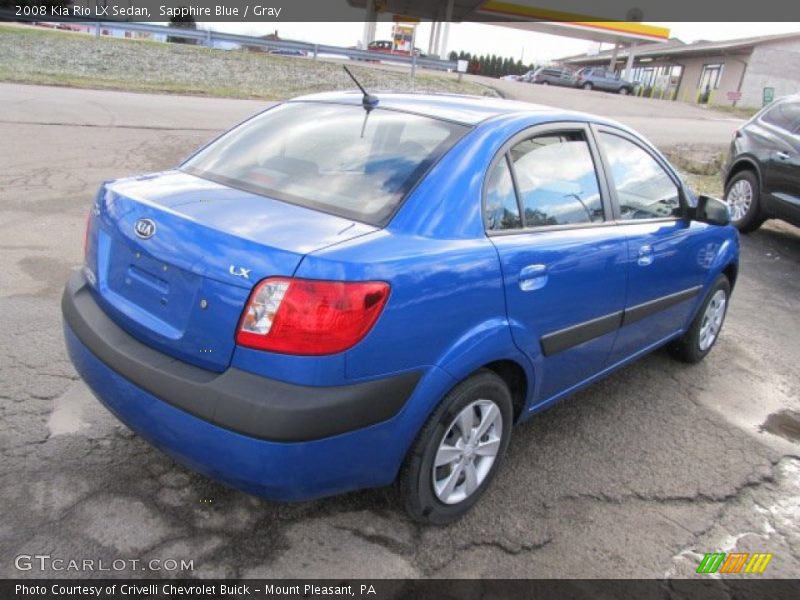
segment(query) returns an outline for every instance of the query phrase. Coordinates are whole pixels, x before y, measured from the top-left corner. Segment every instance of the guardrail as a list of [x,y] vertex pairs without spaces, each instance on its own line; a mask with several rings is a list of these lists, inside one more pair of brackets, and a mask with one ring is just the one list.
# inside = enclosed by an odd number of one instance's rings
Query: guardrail
[[[410,65],[412,78],[417,67],[440,70],[449,70],[456,71],[457,62],[413,55],[388,54],[360,49],[283,40],[272,40],[211,30],[180,28],[144,23],[124,21],[80,21],[75,19],[63,20],[49,18],[45,21],[38,19],[25,19],[30,21],[71,23],[95,26],[95,35],[100,36],[103,29],[112,29],[161,35],[173,38],[193,39],[211,48],[217,41],[251,47],[259,47],[267,50],[300,51],[316,60],[321,55],[334,55],[356,60],[373,61],[382,61]],[[11,20],[20,20],[12,12],[0,9],[0,18],[7,18]]]

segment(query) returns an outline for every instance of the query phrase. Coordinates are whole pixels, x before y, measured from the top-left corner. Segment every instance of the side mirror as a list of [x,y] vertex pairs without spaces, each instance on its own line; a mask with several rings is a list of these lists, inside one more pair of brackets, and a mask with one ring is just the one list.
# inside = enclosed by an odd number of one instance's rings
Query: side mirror
[[697,206],[694,208],[692,218],[698,221],[714,225],[718,225],[722,226],[730,224],[730,216],[728,206],[725,202],[715,197],[700,195],[697,200]]

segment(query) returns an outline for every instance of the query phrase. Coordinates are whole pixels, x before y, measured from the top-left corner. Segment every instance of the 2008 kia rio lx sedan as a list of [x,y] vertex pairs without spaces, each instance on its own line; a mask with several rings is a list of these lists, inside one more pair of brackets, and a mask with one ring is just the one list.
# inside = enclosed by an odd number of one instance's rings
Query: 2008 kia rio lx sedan
[[385,93],[376,97],[344,92],[302,97],[265,110],[202,148],[175,170],[104,183],[90,212],[85,239],[85,266],[70,278],[63,297],[66,343],[77,370],[103,403],[138,434],[189,467],[244,491],[287,502],[396,482],[409,514],[431,524],[452,521],[473,505],[498,471],[513,425],[636,358],[666,344],[689,363],[703,359],[718,337],[738,271],[738,237],[723,203],[693,194],[654,148],[630,130],[599,118],[539,106],[482,98]]

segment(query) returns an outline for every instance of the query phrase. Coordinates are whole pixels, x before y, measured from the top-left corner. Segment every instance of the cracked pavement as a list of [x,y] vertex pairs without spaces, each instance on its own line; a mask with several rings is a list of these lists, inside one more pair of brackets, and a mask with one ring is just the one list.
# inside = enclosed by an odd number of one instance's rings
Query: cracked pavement
[[[192,572],[121,572],[136,576],[257,577],[691,577],[703,553],[718,551],[772,552],[768,576],[796,578],[800,565],[800,441],[788,428],[762,427],[771,415],[800,412],[800,230],[773,221],[744,239],[741,274],[722,336],[711,355],[696,367],[677,363],[661,350],[563,402],[515,430],[505,462],[491,489],[463,520],[444,528],[418,526],[406,518],[390,489],[376,489],[301,504],[276,504],[239,493],[180,467],[127,430],[93,398],[67,361],[62,340],[59,300],[64,280],[81,261],[84,218],[98,183],[104,179],[168,167],[210,137],[264,105],[258,102],[133,94],[0,84],[4,115],[0,124],[0,340],[0,577],[31,577],[40,573],[16,571],[13,558],[20,554],[47,554],[61,558],[194,560]],[[46,571],[47,576],[88,576],[81,573]]]

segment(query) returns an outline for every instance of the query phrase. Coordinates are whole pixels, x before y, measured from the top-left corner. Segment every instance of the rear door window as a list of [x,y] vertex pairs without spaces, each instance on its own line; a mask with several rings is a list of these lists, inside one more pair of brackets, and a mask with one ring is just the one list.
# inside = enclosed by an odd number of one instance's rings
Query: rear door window
[[543,134],[522,142],[513,147],[509,153],[514,168],[525,227],[596,223],[605,220],[597,177],[589,146],[582,132],[567,131]]
[[290,102],[264,112],[227,133],[186,161],[181,167],[186,172],[233,187],[378,226],[385,224],[406,195],[436,161],[470,129],[466,126],[427,117],[377,108],[368,113],[360,106],[314,102]]
[[487,231],[497,231],[520,228],[522,224],[516,195],[507,157],[503,157],[493,168],[487,181],[484,206],[485,223]]
[[791,133],[797,133],[800,129],[800,101],[787,101],[785,100],[777,104],[766,112],[761,118],[768,123]]

